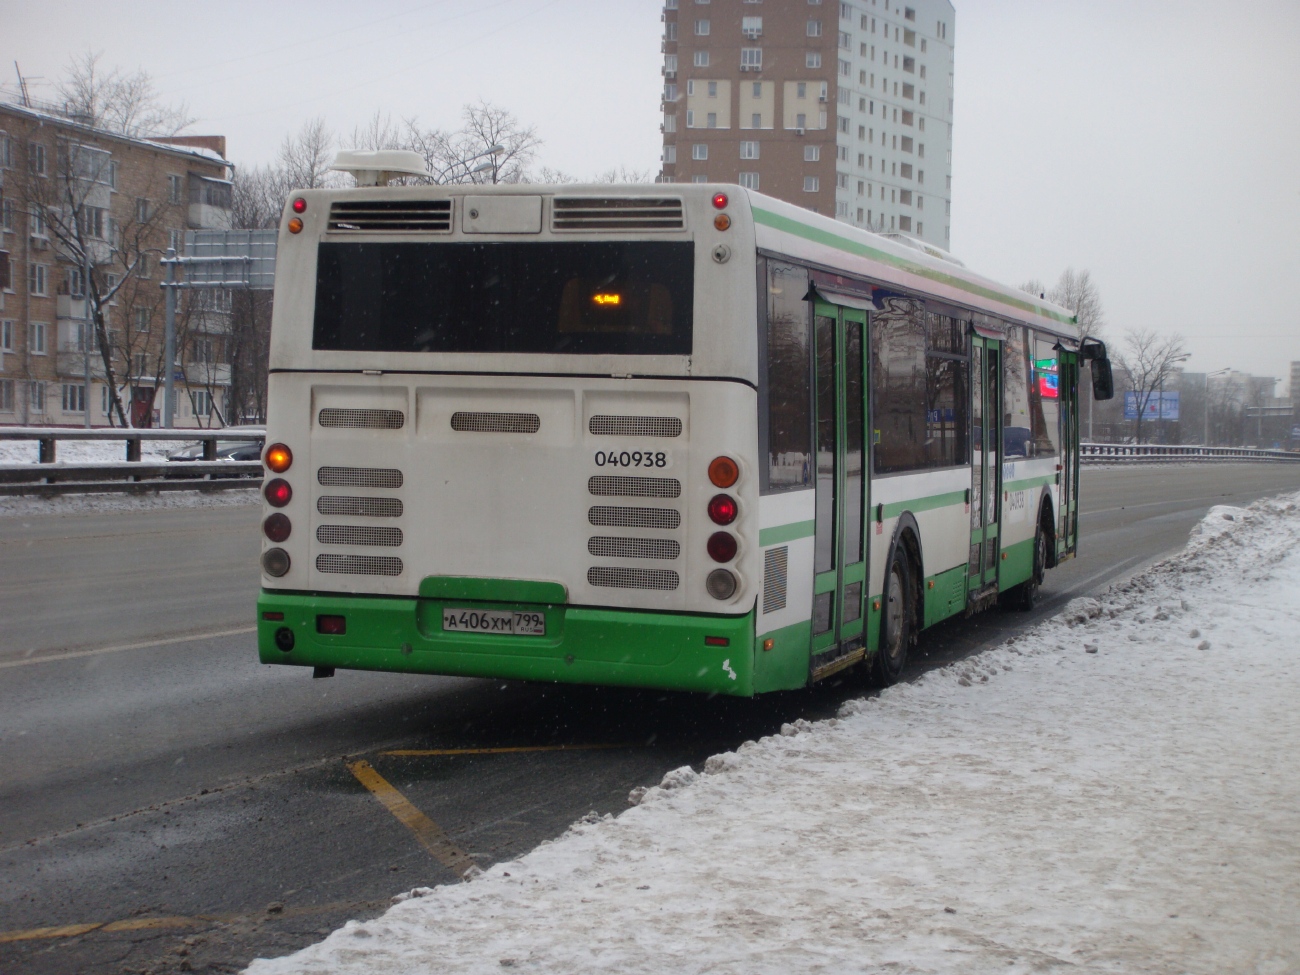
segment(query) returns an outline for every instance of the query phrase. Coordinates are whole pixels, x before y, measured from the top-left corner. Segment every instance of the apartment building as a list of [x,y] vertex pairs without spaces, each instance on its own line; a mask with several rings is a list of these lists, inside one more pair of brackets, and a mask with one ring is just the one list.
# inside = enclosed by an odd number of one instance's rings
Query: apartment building
[[902,232],[945,249],[950,240],[954,9],[949,0],[850,0],[836,3],[819,0],[666,0],[663,16],[663,181],[736,182],[860,227],[882,232]]
[[[231,168],[225,157],[225,137],[207,135],[145,140],[108,132],[40,107],[0,103],[0,424],[49,425],[108,425],[159,426],[165,377],[163,259],[169,247],[181,251],[187,229],[229,229],[231,221]],[[175,426],[219,426],[231,377],[225,354],[230,330],[229,292],[182,292],[177,319],[177,357],[170,365],[178,392]]]

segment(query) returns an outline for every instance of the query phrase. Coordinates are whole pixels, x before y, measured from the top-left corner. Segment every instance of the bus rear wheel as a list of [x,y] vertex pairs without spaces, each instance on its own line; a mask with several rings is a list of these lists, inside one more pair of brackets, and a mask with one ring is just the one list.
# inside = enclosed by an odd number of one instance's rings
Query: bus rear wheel
[[898,681],[905,665],[913,627],[913,589],[910,563],[901,548],[895,552],[886,580],[879,646],[870,662],[870,676],[873,683],[879,686],[890,686]]

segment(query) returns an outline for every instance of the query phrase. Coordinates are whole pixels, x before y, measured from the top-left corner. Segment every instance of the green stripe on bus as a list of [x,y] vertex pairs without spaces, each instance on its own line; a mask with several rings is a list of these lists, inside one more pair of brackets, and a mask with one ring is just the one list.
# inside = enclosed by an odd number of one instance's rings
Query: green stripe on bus
[[813,536],[815,532],[815,521],[810,520],[773,527],[760,529],[759,542],[760,546],[773,545]]
[[845,252],[870,259],[1015,309],[1048,318],[1067,325],[1076,324],[1071,318],[1037,305],[1027,300],[1021,300],[941,271],[915,263],[907,259],[843,237],[822,229],[809,226],[787,217],[755,207],[753,213],[756,222]]
[[1039,486],[1051,484],[1055,482],[1056,478],[1056,474],[1050,474],[1037,477],[1022,479],[1009,482],[1004,484],[1004,491],[1019,491],[1033,488]]
[[883,505],[883,518],[895,518],[905,512],[918,512],[936,509],[953,505],[966,503],[966,491],[964,490],[888,504]]

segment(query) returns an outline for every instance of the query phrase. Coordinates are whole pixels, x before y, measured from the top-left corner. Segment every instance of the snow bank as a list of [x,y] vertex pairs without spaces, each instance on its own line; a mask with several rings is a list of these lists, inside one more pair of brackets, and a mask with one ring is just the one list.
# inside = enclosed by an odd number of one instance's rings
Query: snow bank
[[207,493],[194,489],[168,491],[142,495],[110,494],[70,494],[50,498],[11,496],[0,496],[0,517],[13,516],[24,517],[46,514],[62,515],[94,511],[133,511],[172,508],[255,506],[261,503],[259,491],[260,481],[250,479],[250,487],[229,488]]
[[[92,463],[99,464],[125,461],[125,442],[121,440],[59,440],[56,446],[56,460],[67,463]],[[38,442],[34,440],[2,440],[0,444],[0,464],[38,463]],[[141,441],[141,461],[160,462],[166,461],[168,454],[198,442],[181,439],[173,440],[145,440]]]
[[787,724],[779,734],[709,759],[702,771],[675,769],[618,818],[589,816],[519,861],[497,864],[471,883],[413,891],[379,919],[344,926],[323,942],[286,958],[253,963],[249,975],[304,973],[550,972],[687,973],[894,972],[1027,973],[1072,968],[1095,972],[1250,972],[1273,975],[1300,970],[1300,653],[1300,512],[1296,498],[1209,514],[1186,552],[1004,645],[845,707],[837,720]]

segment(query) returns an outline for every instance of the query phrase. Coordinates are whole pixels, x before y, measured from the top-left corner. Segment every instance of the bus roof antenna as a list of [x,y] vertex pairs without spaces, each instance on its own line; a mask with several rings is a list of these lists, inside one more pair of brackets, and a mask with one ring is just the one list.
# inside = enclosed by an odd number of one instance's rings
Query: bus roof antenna
[[338,152],[330,170],[350,173],[355,178],[357,186],[386,186],[392,178],[402,176],[414,176],[432,179],[434,175],[427,170],[424,157],[420,153],[407,150],[346,150]]

